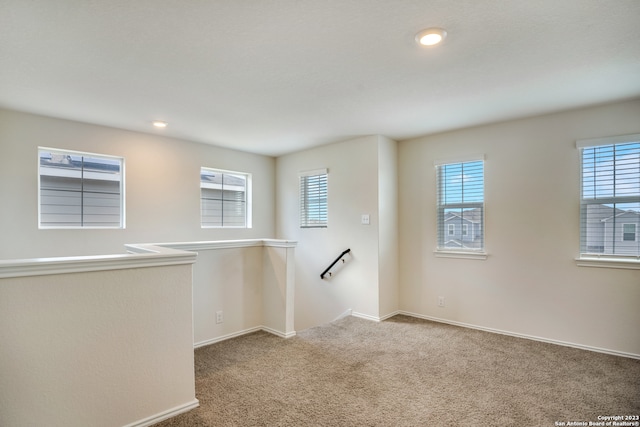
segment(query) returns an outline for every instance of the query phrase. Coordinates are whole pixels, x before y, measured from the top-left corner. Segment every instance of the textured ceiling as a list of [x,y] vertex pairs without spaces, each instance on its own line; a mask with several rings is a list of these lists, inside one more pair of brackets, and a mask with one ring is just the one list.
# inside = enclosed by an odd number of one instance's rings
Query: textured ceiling
[[[0,107],[121,128],[155,133],[273,156],[359,135],[382,134],[397,140],[474,125],[640,96],[640,1],[634,0],[229,0],[0,0]],[[449,34],[442,47],[420,49],[414,42],[415,32],[431,26],[445,27]],[[167,120],[169,127],[161,131],[150,127],[153,119]]]

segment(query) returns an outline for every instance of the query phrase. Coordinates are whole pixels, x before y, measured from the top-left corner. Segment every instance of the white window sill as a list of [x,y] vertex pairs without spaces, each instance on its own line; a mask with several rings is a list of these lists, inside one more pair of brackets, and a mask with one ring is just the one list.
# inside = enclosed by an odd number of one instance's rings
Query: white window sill
[[607,268],[630,269],[640,269],[640,258],[619,258],[597,257],[582,256],[582,257],[576,259],[576,265],[583,267],[596,267]]
[[436,257],[445,258],[471,259],[480,260],[486,260],[489,255],[485,252],[481,252],[459,251],[449,251],[435,250],[434,253]]

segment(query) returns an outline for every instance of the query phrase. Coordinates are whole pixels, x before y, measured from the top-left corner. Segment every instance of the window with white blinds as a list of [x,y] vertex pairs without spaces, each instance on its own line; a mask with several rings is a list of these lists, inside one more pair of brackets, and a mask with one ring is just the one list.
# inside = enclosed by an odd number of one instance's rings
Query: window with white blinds
[[45,148],[38,149],[39,172],[39,228],[124,228],[124,159],[116,157]]
[[250,205],[250,194],[251,174],[211,169],[202,167],[201,172],[201,227],[251,228]]
[[484,251],[484,160],[475,160],[466,162],[452,163],[436,163],[437,183],[437,210],[438,244],[437,251],[473,251],[480,252]]
[[608,138],[577,141],[581,157],[581,196],[580,227],[581,255],[588,257],[597,256],[607,256],[640,258],[640,134]]
[[328,225],[327,212],[327,171],[325,169],[305,173],[300,175],[300,228],[326,228]]

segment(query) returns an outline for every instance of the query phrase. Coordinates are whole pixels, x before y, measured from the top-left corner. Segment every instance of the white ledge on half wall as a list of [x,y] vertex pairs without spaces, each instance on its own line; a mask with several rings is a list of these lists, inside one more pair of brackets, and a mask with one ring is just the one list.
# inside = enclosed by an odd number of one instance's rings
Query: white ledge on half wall
[[135,253],[83,256],[42,258],[7,260],[0,260],[0,278],[21,277],[82,272],[112,270],[185,264],[193,264],[197,257],[196,253],[164,247],[153,246],[149,245],[146,250]]
[[128,253],[101,255],[41,258],[6,260],[0,260],[0,278],[20,277],[109,270],[188,264],[192,264],[196,261],[197,253],[192,251],[256,246],[261,247],[295,247],[297,242],[293,241],[273,239],[245,239],[243,240],[232,240],[146,244],[125,244]]
[[174,242],[146,244],[124,245],[130,252],[143,253],[149,248],[161,247],[188,251],[222,249],[248,247],[287,247],[292,248],[297,245],[297,241],[274,239],[242,239],[238,240],[197,241],[193,242]]

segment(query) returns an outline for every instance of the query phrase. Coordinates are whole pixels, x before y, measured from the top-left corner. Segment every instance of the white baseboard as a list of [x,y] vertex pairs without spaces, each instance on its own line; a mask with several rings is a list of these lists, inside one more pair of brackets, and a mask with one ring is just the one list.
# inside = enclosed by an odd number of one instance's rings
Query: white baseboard
[[640,354],[631,353],[579,344],[535,336],[481,326],[439,318],[401,310],[399,310],[381,317],[373,316],[353,311],[352,316],[371,321],[380,322],[399,314],[446,324],[473,329],[510,336],[570,347],[618,356],[636,359],[640,359]]
[[[377,322],[380,322],[385,320],[398,314],[400,314],[400,311],[395,311],[393,312],[388,314],[380,317],[357,312],[352,312],[351,314],[352,316],[360,318]],[[352,310],[347,310],[350,311]]]
[[238,337],[259,331],[264,331],[280,337],[287,339],[292,337],[296,335],[296,332],[294,331],[287,333],[282,332],[269,327],[263,326],[259,326],[247,329],[224,335],[207,340],[201,341],[194,343],[194,349],[206,346],[230,339]]
[[374,316],[362,313],[357,312],[353,311],[355,312],[352,312],[352,316],[355,317],[376,322],[380,322],[381,320],[381,318],[377,316]]
[[640,354],[637,354],[602,348],[580,344],[541,337],[486,327],[434,317],[401,310],[396,313],[417,318],[473,329],[526,339],[580,349],[635,359],[640,359]]
[[189,411],[199,406],[199,402],[196,398],[192,401],[184,404],[157,414],[124,426],[125,427],[147,427],[155,424],[178,415]]
[[346,311],[342,313],[334,319],[333,320],[332,322],[342,319],[346,317],[351,316],[353,315],[352,310],[353,309],[347,309]]
[[381,321],[387,320],[388,319],[398,314],[400,314],[400,311],[395,311],[393,312],[381,317]]
[[262,330],[261,326],[251,328],[247,329],[224,335],[210,339],[194,343],[194,348],[198,348],[210,345],[219,342],[223,341],[237,337],[255,332]]
[[261,326],[261,328],[260,329],[264,331],[280,337],[283,338],[287,339],[292,337],[296,335],[296,332],[294,331],[287,333],[285,333],[265,326]]

